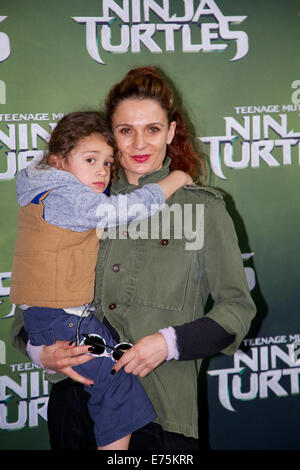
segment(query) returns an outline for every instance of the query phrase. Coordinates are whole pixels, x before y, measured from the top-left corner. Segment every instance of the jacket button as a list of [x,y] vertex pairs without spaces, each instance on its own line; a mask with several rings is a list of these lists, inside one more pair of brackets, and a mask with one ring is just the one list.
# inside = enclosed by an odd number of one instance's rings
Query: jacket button
[[120,268],[119,264],[114,264],[112,267],[113,272],[117,272],[121,269]]
[[69,323],[69,327],[73,328],[72,327],[75,325],[73,323]]
[[163,246],[167,246],[169,242],[167,239],[162,239],[161,242],[162,247]]
[[112,310],[116,308],[116,304],[114,303],[113,303],[109,305],[109,309]]

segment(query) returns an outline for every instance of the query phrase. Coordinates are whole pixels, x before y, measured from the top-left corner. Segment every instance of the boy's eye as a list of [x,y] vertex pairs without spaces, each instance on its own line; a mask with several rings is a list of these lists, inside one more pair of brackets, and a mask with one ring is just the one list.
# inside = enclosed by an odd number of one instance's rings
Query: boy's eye
[[107,165],[105,166],[112,167],[113,163],[114,162],[108,161],[104,164]]

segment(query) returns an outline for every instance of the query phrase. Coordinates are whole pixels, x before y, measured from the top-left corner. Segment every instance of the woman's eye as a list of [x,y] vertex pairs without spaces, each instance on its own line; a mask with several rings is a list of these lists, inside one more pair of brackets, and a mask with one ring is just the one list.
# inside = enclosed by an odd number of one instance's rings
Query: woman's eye
[[130,133],[131,130],[128,128],[122,128],[121,130],[120,128],[120,133],[122,134],[126,134],[125,135]]
[[157,126],[153,126],[149,128],[149,132],[152,133],[156,133],[160,131],[160,128],[156,127]]
[[113,163],[114,162],[108,161],[104,164],[107,165],[105,166],[112,167]]
[[88,157],[86,161],[89,163],[94,163],[95,159],[96,158],[90,157],[89,158]]

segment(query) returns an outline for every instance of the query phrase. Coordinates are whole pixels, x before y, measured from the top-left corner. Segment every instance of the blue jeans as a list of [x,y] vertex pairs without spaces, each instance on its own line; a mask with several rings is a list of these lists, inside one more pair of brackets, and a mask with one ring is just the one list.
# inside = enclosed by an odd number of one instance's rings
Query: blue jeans
[[[126,374],[123,368],[115,375],[109,374],[115,362],[109,357],[96,357],[86,363],[73,368],[77,372],[95,382],[92,386],[85,386],[85,390],[89,393],[88,407],[90,415],[94,422],[94,432],[96,440],[98,446],[103,446],[120,439],[151,422],[156,416],[154,409],[137,377],[131,374]],[[24,311],[24,319],[25,329],[32,345],[51,345],[57,340],[64,340],[71,341],[76,339],[76,331],[80,316],[69,314],[62,309],[31,307]],[[97,334],[104,338],[107,344],[115,345],[116,343],[107,327],[97,320],[91,312],[88,317],[83,317],[80,324],[79,341],[83,338],[82,334]]]

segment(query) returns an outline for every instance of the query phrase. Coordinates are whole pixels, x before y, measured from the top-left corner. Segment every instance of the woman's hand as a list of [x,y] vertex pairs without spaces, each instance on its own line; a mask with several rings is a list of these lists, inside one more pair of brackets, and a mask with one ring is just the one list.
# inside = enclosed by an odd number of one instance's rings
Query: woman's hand
[[162,334],[156,332],[155,334],[148,336],[142,338],[117,361],[112,370],[118,372],[123,366],[126,373],[131,373],[143,377],[147,375],[167,358],[168,352],[167,344]]
[[44,368],[56,371],[65,375],[76,381],[86,385],[92,385],[94,381],[82,376],[72,369],[73,366],[80,365],[94,358],[94,357],[86,354],[90,346],[80,346],[76,347],[74,342],[71,346],[68,341],[62,341],[58,340],[52,345],[43,347],[40,357],[40,361]]

